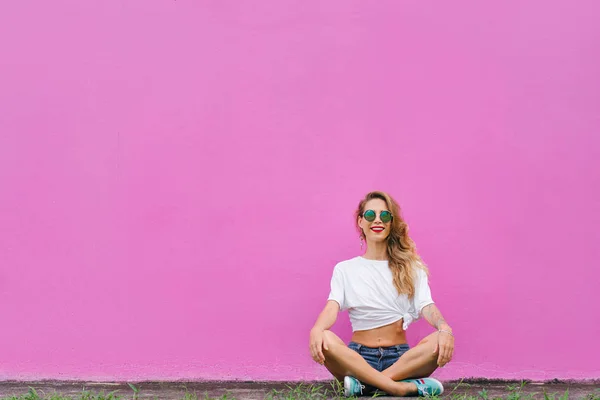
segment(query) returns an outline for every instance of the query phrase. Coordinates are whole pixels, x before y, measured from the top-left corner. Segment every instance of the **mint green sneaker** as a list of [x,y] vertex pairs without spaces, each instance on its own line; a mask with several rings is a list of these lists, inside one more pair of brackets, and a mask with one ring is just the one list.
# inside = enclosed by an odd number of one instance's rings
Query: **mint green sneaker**
[[427,397],[438,396],[442,394],[444,390],[441,382],[434,378],[422,378],[420,379],[416,379],[402,380],[401,382],[413,383],[416,384],[418,391],[418,395],[422,397]]
[[353,377],[349,376],[344,376],[344,393],[345,397],[359,396],[362,395],[364,388],[365,390],[365,385],[362,385],[360,381]]

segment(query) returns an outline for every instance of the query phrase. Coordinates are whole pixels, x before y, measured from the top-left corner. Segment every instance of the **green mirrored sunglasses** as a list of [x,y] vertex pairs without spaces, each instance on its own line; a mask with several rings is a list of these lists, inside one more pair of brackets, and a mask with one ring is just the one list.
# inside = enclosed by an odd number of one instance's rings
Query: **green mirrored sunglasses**
[[[376,212],[373,210],[367,210],[363,212],[363,218],[369,222],[373,222],[375,220],[376,216]],[[380,218],[383,223],[387,223],[391,221],[393,217],[390,211],[381,211],[379,215]]]

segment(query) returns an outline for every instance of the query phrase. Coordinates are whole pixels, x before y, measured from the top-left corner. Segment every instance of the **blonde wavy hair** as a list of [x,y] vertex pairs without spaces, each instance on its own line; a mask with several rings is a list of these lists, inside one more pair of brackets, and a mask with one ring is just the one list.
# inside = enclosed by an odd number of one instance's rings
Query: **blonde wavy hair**
[[375,199],[382,199],[386,204],[388,209],[392,214],[393,218],[391,222],[390,232],[387,238],[387,249],[388,263],[393,275],[393,282],[395,287],[400,295],[405,294],[410,298],[413,298],[415,293],[414,281],[416,268],[420,268],[429,273],[427,267],[418,254],[415,243],[408,235],[408,226],[402,218],[400,208],[398,204],[391,196],[384,192],[380,191],[374,191],[369,193],[361,200],[355,213],[355,219],[357,228],[362,238],[366,239],[365,235],[359,224],[359,217],[363,216],[365,204],[370,200]]

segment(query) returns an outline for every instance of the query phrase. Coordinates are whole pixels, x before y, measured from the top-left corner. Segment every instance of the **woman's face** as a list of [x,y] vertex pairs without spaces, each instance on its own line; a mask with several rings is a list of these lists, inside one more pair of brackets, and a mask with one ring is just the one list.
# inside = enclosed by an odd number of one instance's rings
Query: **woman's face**
[[[389,235],[391,227],[391,221],[383,222],[381,218],[381,212],[384,211],[390,212],[387,207],[386,202],[381,199],[370,199],[365,205],[363,215],[359,217],[358,223],[365,235],[367,242],[375,242],[384,241]],[[375,211],[375,219],[371,222],[362,216],[369,210]]]

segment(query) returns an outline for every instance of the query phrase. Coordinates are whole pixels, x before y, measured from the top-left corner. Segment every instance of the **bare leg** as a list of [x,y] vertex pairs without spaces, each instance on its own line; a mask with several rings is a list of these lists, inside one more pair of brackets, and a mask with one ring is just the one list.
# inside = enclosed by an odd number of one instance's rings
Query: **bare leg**
[[363,383],[371,385],[389,394],[397,396],[405,396],[417,393],[417,387],[414,383],[397,382],[372,367],[357,353],[346,346],[344,342],[331,331],[326,330],[324,333],[329,343],[329,350],[324,350],[325,360],[325,366],[338,380],[343,381],[345,375],[349,375],[354,377]]
[[438,352],[433,353],[438,339],[437,332],[427,336],[419,342],[419,344],[402,355],[398,361],[381,373],[395,381],[413,378],[421,378],[430,376],[437,367]]

